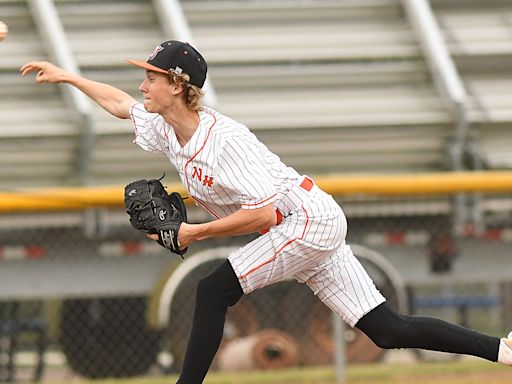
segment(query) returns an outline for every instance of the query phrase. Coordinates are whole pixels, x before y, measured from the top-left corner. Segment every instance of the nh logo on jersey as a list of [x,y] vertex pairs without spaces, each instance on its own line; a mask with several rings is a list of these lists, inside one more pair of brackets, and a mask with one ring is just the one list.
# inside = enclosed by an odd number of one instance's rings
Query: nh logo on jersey
[[192,178],[196,178],[203,183],[203,186],[212,187],[213,181],[213,177],[209,176],[205,174],[203,178],[203,170],[200,168],[194,167],[194,172],[193,170]]

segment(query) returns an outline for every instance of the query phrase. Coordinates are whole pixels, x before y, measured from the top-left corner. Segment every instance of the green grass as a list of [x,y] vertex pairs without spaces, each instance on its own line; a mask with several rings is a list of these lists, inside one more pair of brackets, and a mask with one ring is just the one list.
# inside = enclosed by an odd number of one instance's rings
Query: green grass
[[[499,384],[512,383],[512,368],[477,360],[459,362],[419,363],[415,364],[407,363],[371,364],[348,366],[346,384],[478,384]],[[266,371],[239,373],[222,373],[212,372],[208,376],[204,384],[337,384],[335,374],[332,368],[301,368],[292,370],[278,371]],[[177,376],[168,376],[164,377],[151,377],[127,379],[115,379],[90,381],[78,379],[66,380],[66,383],[83,384],[168,384],[176,382]]]

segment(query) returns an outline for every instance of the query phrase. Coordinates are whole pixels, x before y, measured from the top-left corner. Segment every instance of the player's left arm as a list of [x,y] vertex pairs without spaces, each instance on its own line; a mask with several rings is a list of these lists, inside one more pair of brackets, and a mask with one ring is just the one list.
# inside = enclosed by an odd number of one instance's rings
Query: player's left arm
[[[261,153],[247,142],[233,137],[224,143],[223,147],[218,156],[218,160],[216,176],[217,184],[228,190],[236,191],[239,198],[238,202],[242,208],[232,214],[214,221],[200,224],[191,224],[183,223],[178,234],[178,240],[182,248],[196,241],[214,237],[225,237],[243,235],[267,230],[276,225],[277,217],[272,202],[276,194],[271,177],[266,170],[261,158]],[[267,203],[261,207],[262,201]]]
[[[184,248],[196,241],[214,237],[225,237],[243,235],[257,232],[268,229],[276,224],[277,219],[275,211],[271,203],[263,207],[255,209],[241,209],[228,216],[210,222],[195,224],[182,223],[179,231],[178,238],[181,247]],[[152,234],[148,236],[154,238]]]
[[224,218],[201,225],[192,229],[192,235],[194,239],[200,240],[212,237],[221,237],[241,235],[267,230],[276,224],[277,217],[272,202],[277,195],[272,178],[263,160],[263,154],[255,141],[251,143],[243,136],[234,135],[222,141],[222,147],[219,151],[215,171],[217,186],[230,191],[237,195],[237,202],[242,207],[237,211]]
[[179,235],[180,244],[185,245],[195,241],[207,239],[213,237],[223,237],[245,235],[251,233],[258,232],[267,229],[276,225],[277,219],[276,212],[271,203],[263,207],[254,209],[241,209],[232,214],[221,219],[199,224],[189,224],[183,223]]

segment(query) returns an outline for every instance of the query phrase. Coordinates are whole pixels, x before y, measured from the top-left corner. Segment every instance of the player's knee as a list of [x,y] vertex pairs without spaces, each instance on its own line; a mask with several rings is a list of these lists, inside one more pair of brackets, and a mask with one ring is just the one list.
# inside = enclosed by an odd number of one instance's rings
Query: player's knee
[[396,335],[388,333],[384,333],[374,334],[371,336],[371,340],[380,348],[385,349],[391,349],[400,348],[399,345]]
[[383,349],[389,349],[406,348],[409,344],[412,335],[409,334],[410,330],[410,321],[408,316],[397,314],[392,321],[388,321],[385,329],[380,329],[380,331],[371,335],[372,341],[379,347]]
[[411,335],[411,318],[405,315],[399,314],[385,303],[376,308],[361,319],[357,326],[361,330],[379,347],[385,349],[405,348],[409,343],[409,339],[414,335]]
[[221,282],[214,278],[214,276],[208,275],[199,280],[196,290],[196,306],[210,306],[214,305],[219,302],[219,299],[222,294],[221,287]]
[[199,280],[196,290],[196,306],[203,307],[227,307],[233,305],[239,300],[243,293],[238,280],[228,261],[226,261],[211,273]]

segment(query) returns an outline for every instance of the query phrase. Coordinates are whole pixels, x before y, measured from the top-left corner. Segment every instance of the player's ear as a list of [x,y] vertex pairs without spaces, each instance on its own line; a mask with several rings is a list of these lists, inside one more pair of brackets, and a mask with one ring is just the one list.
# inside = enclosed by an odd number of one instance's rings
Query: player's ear
[[180,93],[183,89],[179,86],[175,80],[172,75],[168,75],[167,79],[168,81],[168,85],[169,93],[172,95],[176,95]]
[[173,95],[177,95],[183,92],[184,89],[183,86],[179,85],[175,84],[177,83],[172,83],[171,85],[170,83],[170,88],[172,96]]

